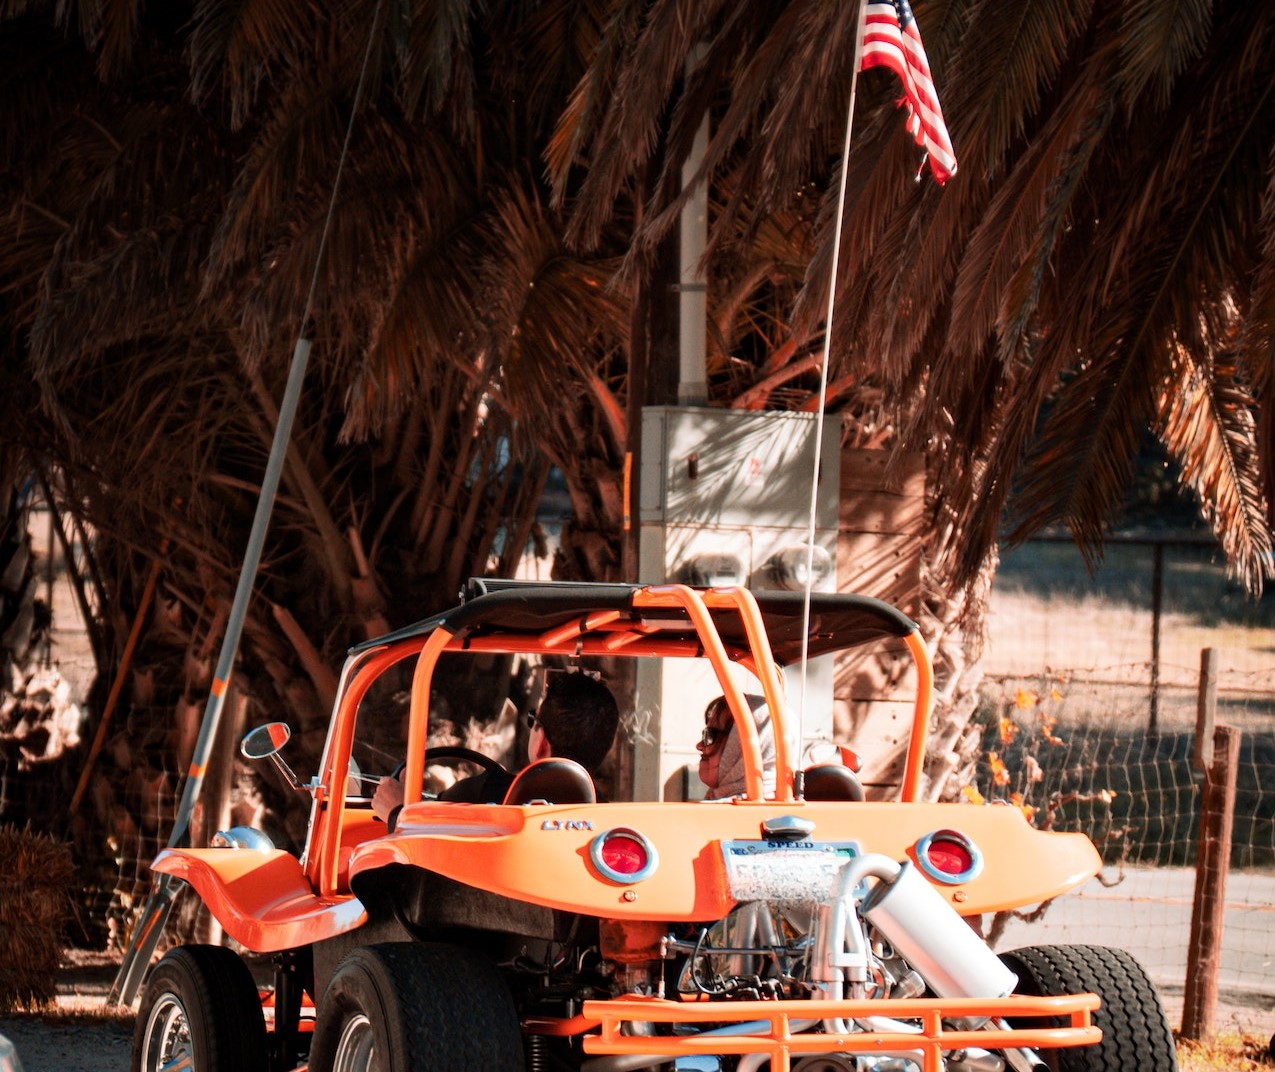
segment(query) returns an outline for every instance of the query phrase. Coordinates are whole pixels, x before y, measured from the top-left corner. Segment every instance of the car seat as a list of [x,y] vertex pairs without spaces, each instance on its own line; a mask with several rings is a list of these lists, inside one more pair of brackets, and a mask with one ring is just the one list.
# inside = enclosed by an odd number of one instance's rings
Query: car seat
[[857,777],[848,767],[833,762],[809,767],[804,770],[804,799],[811,801],[863,801],[865,797],[862,786]]
[[587,770],[576,761],[560,757],[549,757],[530,764],[516,776],[504,798],[504,805],[514,805],[536,803],[596,803],[597,798],[595,786]]

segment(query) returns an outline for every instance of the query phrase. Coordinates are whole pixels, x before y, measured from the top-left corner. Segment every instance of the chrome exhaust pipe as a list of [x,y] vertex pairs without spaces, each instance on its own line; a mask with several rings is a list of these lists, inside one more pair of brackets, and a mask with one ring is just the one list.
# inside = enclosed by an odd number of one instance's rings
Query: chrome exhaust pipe
[[[858,913],[876,928],[895,950],[917,971],[936,995],[949,998],[1002,998],[1013,992],[1018,977],[1009,969],[909,861],[901,863],[880,854],[868,854],[846,864],[838,882],[838,901],[851,916],[857,887],[868,877],[877,880],[863,899]],[[853,938],[852,959],[857,960],[857,948],[863,941],[861,934]]]

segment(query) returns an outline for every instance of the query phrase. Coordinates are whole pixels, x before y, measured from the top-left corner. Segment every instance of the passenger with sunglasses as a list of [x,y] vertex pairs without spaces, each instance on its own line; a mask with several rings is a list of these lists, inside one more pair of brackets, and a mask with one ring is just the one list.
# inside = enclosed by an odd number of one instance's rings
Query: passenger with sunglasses
[[[526,716],[530,732],[528,743],[528,763],[553,756],[575,760],[594,777],[611,747],[619,721],[618,706],[609,688],[601,681],[584,672],[550,673],[544,696],[537,711]],[[499,767],[460,780],[439,794],[437,799],[473,803],[501,803],[514,779],[514,774]],[[372,799],[373,812],[386,821],[391,830],[403,801],[403,786],[397,777],[387,777],[380,780]]]
[[[733,718],[725,696],[720,696],[709,702],[705,712],[705,728],[697,747],[700,753],[698,776],[707,788],[706,800],[728,799],[745,792],[745,770],[740,737],[734,726]],[[773,792],[775,787],[775,752],[772,722],[763,696],[744,694],[757,727],[762,757],[764,786],[767,793]]]

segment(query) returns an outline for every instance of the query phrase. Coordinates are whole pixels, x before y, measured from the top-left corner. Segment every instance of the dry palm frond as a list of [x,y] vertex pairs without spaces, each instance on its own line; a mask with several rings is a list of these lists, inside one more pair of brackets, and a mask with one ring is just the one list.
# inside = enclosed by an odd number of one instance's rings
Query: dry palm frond
[[1157,108],[1168,103],[1177,79],[1205,48],[1212,29],[1212,4],[1205,0],[1173,4],[1141,3],[1130,5],[1126,15],[1125,31],[1119,38],[1121,46],[1120,61],[1121,98],[1130,116],[1143,108],[1149,102]]
[[1260,510],[1262,503],[1253,398],[1238,379],[1234,362],[1222,357],[1202,368],[1182,349],[1175,377],[1167,381],[1162,391],[1160,417],[1164,444],[1181,465],[1183,482],[1195,491],[1237,577],[1248,590],[1261,592],[1264,580],[1275,575],[1270,530]]
[[614,264],[572,255],[563,248],[556,220],[511,182],[502,208],[490,219],[481,293],[486,314],[488,352],[499,357],[504,373],[506,406],[525,419],[535,412],[552,412],[565,392],[582,392],[603,356],[625,340],[627,333],[627,303],[614,281]]
[[204,105],[222,91],[228,98],[231,125],[235,130],[243,127],[274,74],[299,61],[298,42],[317,40],[321,31],[317,23],[317,6],[279,3],[274,0],[260,0],[254,4],[196,4],[192,15],[189,47],[191,95],[196,102]]

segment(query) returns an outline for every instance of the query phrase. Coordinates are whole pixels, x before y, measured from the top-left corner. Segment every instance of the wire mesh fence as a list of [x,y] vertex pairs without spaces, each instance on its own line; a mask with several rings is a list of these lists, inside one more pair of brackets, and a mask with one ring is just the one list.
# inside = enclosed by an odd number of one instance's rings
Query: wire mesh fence
[[1216,722],[1242,730],[1219,984],[1222,994],[1241,994],[1268,1010],[1275,1006],[1275,611],[1270,595],[1253,602],[1233,587],[1204,547],[1149,541],[1117,545],[1093,577],[1086,575],[1073,548],[1051,543],[1032,544],[1007,557],[997,577],[979,716],[983,736],[977,773],[967,793],[1022,806],[1037,826],[1087,833],[1105,862],[1099,877],[1041,910],[997,920],[997,948],[1040,942],[1092,942],[1131,948],[1161,987],[1172,994],[1184,984],[1198,849],[1202,774],[1193,769],[1202,649],[1214,648],[1219,661]]

